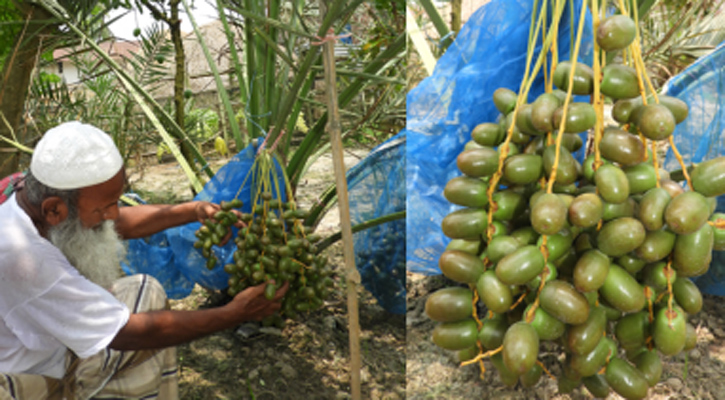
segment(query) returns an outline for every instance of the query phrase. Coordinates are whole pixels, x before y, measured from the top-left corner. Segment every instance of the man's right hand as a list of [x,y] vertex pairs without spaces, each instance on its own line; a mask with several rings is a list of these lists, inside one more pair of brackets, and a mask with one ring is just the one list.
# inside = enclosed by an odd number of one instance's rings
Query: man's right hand
[[289,288],[289,282],[285,282],[276,292],[275,296],[272,300],[268,300],[264,295],[264,291],[267,283],[262,284],[248,288],[237,294],[231,302],[226,307],[233,308],[235,316],[239,317],[240,322],[252,320],[259,321],[280,309],[281,305],[281,300]]

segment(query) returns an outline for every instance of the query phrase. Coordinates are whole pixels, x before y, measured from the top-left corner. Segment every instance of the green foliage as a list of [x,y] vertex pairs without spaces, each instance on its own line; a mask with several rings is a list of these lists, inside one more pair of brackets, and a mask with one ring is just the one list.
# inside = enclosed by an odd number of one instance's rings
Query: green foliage
[[219,115],[213,110],[206,108],[196,108],[188,111],[185,117],[185,128],[189,137],[193,139],[195,142],[200,143],[210,139],[219,131]]
[[2,68],[2,63],[5,58],[11,51],[16,38],[22,27],[17,21],[21,19],[18,11],[14,6],[12,0],[0,0],[0,68]]
[[722,11],[725,0],[707,0],[667,1],[663,0],[654,3],[647,13],[640,21],[640,33],[642,40],[643,56],[654,85],[658,88],[668,79],[682,71],[694,61],[710,52],[725,39],[725,15]]

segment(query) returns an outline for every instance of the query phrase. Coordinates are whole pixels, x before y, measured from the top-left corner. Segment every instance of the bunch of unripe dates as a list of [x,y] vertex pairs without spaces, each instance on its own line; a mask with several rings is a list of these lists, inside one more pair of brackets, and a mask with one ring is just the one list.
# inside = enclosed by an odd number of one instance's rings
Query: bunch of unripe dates
[[281,313],[268,318],[264,323],[283,324],[283,317],[293,318],[299,313],[320,309],[335,283],[330,276],[332,271],[327,265],[327,258],[318,252],[315,243],[320,240],[320,236],[312,232],[312,227],[304,226],[303,220],[309,212],[297,208],[293,201],[285,202],[272,198],[271,192],[263,192],[260,196],[261,201],[253,208],[251,213],[237,213],[231,210],[242,206],[239,200],[220,203],[222,210],[200,227],[197,233],[202,251],[204,257],[208,258],[207,267],[212,269],[217,261],[213,253],[209,249],[225,237],[239,218],[244,224],[234,239],[236,249],[233,254],[233,262],[224,266],[224,271],[230,275],[227,292],[232,297],[248,287],[266,283],[265,297],[271,300],[275,296],[276,290],[286,282],[290,282],[290,288],[282,300]]
[[[533,103],[516,106],[518,94],[502,87],[493,94],[493,100],[501,115],[497,123],[483,123],[472,130],[472,138],[456,161],[463,175],[449,180],[443,194],[452,203],[463,207],[443,218],[442,231],[452,241],[438,260],[442,273],[458,285],[438,290],[427,298],[425,310],[429,318],[439,322],[433,332],[433,341],[443,349],[455,350],[464,364],[490,358],[504,384],[533,386],[545,371],[539,357],[541,342],[550,342],[564,353],[558,384],[562,394],[584,385],[596,397],[605,397],[611,390],[628,399],[641,399],[660,380],[662,369],[661,356],[672,356],[696,346],[696,334],[687,317],[700,311],[704,299],[690,278],[707,273],[713,250],[725,250],[722,214],[714,214],[717,196],[725,194],[725,156],[694,166],[684,188],[656,163],[656,152],[648,151],[646,144],[669,139],[676,125],[688,116],[687,104],[670,96],[641,96],[636,68],[615,62],[605,66],[597,77],[589,66],[578,63],[571,81],[571,64],[567,61],[559,63],[552,78],[557,89],[540,95]],[[584,144],[578,133],[595,128],[597,113],[591,103],[570,101],[566,113],[563,106],[568,93],[592,96],[595,79],[599,79],[600,93],[613,101],[612,117],[619,125],[605,127],[592,153],[581,164],[572,154]],[[621,51],[633,41],[636,28],[630,17],[618,15],[602,20],[596,38],[603,51]],[[557,137],[563,123],[563,137]]]

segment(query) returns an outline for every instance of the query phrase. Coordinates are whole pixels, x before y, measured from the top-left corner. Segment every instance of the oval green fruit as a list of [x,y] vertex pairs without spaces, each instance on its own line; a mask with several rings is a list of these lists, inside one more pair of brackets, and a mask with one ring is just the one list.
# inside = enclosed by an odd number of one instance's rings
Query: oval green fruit
[[532,119],[532,104],[522,104],[520,109],[516,113],[516,125],[520,131],[527,135],[535,136],[539,136],[544,135],[547,131],[541,131],[537,130],[533,124]]
[[607,366],[605,374],[606,379],[611,388],[618,394],[628,400],[635,400],[642,399],[647,395],[648,387],[648,383],[643,374],[633,366],[626,361],[618,357],[612,358]]
[[582,378],[582,382],[592,396],[596,398],[604,398],[608,396],[611,390],[604,376],[605,375],[596,374]]
[[[562,322],[552,316],[540,307],[538,307],[534,312],[534,316],[531,322],[532,327],[536,330],[538,337],[542,340],[555,340],[562,336],[566,330],[566,325]],[[532,306],[531,303],[525,310],[524,315],[527,316]]]
[[460,176],[452,179],[448,182],[444,188],[444,196],[449,202],[466,207],[477,208],[484,208],[488,203],[487,188],[487,184],[480,179],[464,176]]
[[646,262],[631,254],[626,254],[616,259],[616,264],[622,267],[629,273],[634,276],[646,266]]
[[498,263],[502,258],[509,254],[514,252],[517,249],[523,246],[523,244],[513,237],[506,235],[501,235],[492,238],[486,250],[489,261],[494,264]]
[[503,258],[496,267],[496,275],[502,283],[509,285],[520,285],[524,284],[542,272],[544,265],[544,259],[538,247],[532,245],[528,245],[520,248]]
[[482,147],[463,151],[457,156],[457,166],[461,172],[468,176],[476,178],[490,176],[498,170],[499,156],[497,151],[491,148]]
[[444,217],[441,223],[441,229],[446,236],[452,239],[473,239],[486,232],[488,225],[488,216],[486,210],[474,208],[467,208],[457,210]]
[[478,329],[475,320],[470,318],[465,320],[454,322],[447,322],[438,324],[433,331],[433,343],[446,350],[463,350],[475,345],[478,337]]
[[697,231],[706,223],[710,215],[709,205],[704,196],[697,192],[685,192],[672,199],[665,208],[664,219],[669,229],[680,235],[686,235]]
[[678,305],[688,314],[693,315],[697,313],[702,309],[703,303],[703,297],[697,285],[690,280],[685,278],[679,278],[674,281],[673,288],[673,294]]
[[[661,95],[658,97],[659,103],[668,108],[674,117],[675,119],[675,123],[678,124],[686,119],[688,115],[689,111],[687,103],[680,99],[672,96]],[[651,102],[648,97],[648,103],[654,103],[654,98]]]
[[631,115],[636,108],[642,105],[642,99],[638,97],[637,98],[627,99],[623,99],[617,100],[612,108],[611,114],[613,119],[618,122],[622,124],[626,124],[630,122]]
[[605,311],[601,308],[593,306],[590,310],[588,319],[584,323],[568,327],[566,340],[568,349],[575,355],[582,355],[591,352],[597,345],[602,338],[606,325],[607,320]]
[[520,216],[525,212],[527,204],[526,200],[523,195],[510,189],[499,191],[494,193],[492,197],[494,202],[496,205],[496,210],[493,215],[493,219],[497,221],[510,221]]
[[[581,167],[568,150],[562,146],[559,150],[559,162],[557,166],[555,181],[557,185],[569,185],[577,181]],[[550,145],[544,151],[542,157],[544,170],[548,176],[551,176],[556,157],[556,145]]]
[[564,121],[563,106],[558,108],[554,111],[553,118],[554,126],[558,129],[561,124],[565,123],[564,133],[577,133],[586,131],[592,128],[596,121],[596,112],[590,103],[574,102],[569,104]]
[[[717,212],[710,217],[709,222],[713,223],[712,227],[713,231],[714,239],[713,249],[719,251],[725,250],[725,213],[721,213]],[[724,227],[718,227],[718,224],[722,225]]]
[[635,165],[641,162],[645,159],[646,151],[645,146],[639,138],[627,132],[614,128],[608,128],[604,130],[599,146],[602,157],[608,160],[618,163],[623,166],[628,166]]
[[618,167],[612,164],[604,164],[595,172],[594,180],[600,196],[605,201],[609,203],[619,204],[627,200],[630,194],[629,183],[625,172]]
[[645,229],[639,220],[629,217],[623,217],[611,221],[604,224],[597,236],[597,245],[598,249],[608,256],[615,257],[621,256],[634,250],[644,242],[645,236]]
[[453,322],[469,318],[472,314],[473,307],[472,306],[473,293],[470,289],[459,287],[447,287],[439,290],[430,295],[427,299],[425,305],[425,313],[432,320],[440,322]]
[[476,256],[457,250],[449,250],[442,253],[439,259],[439,266],[442,273],[448,278],[460,283],[464,283],[475,284],[484,271],[484,266],[482,261]]
[[663,371],[662,363],[659,356],[655,350],[645,350],[634,359],[635,366],[644,376],[648,383],[648,386],[653,387],[659,382]]
[[655,318],[653,323],[652,334],[655,346],[660,352],[666,355],[674,355],[682,351],[685,345],[686,333],[686,316],[683,310],[678,307],[673,307],[672,311],[668,311],[667,307],[663,307],[656,312]]
[[481,146],[487,146],[491,147],[499,145],[504,140],[505,136],[504,132],[500,124],[487,122],[488,123],[482,123],[476,126],[471,133],[471,139]]
[[658,262],[656,263],[648,264],[642,271],[642,279],[644,283],[658,291],[666,289],[668,285],[668,281],[674,283],[677,277],[676,272],[672,267],[668,268],[666,262]]
[[639,90],[637,72],[634,68],[621,64],[612,63],[605,66],[602,71],[601,93],[613,99],[627,99],[634,98],[640,95]]
[[659,230],[657,231],[648,231],[643,242],[635,251],[637,257],[647,262],[656,262],[666,257],[670,254],[674,247],[676,236],[674,233],[666,230]]
[[459,362],[463,362],[471,360],[476,357],[479,353],[479,348],[475,345],[470,347],[469,348],[458,351],[457,356]]
[[649,104],[645,106],[644,105],[638,120],[638,127],[640,132],[649,139],[654,140],[663,140],[670,136],[674,130],[676,124],[675,119],[670,110],[662,104]]
[[535,386],[539,381],[543,373],[542,367],[536,364],[532,368],[520,377],[521,385],[525,388],[531,388]]
[[598,290],[604,283],[608,274],[610,262],[609,258],[599,250],[593,249],[583,253],[576,263],[573,273],[573,282],[578,291],[583,292],[590,292]]
[[603,212],[602,219],[605,221],[610,221],[618,218],[625,217],[635,217],[637,208],[637,204],[635,200],[631,197],[625,201],[621,203],[615,204],[607,202],[603,202]]
[[503,176],[506,181],[518,185],[524,185],[536,182],[541,178],[543,171],[543,161],[541,156],[536,154],[518,154],[509,157],[505,160],[503,172]]
[[652,188],[645,193],[639,203],[639,208],[637,214],[638,218],[642,223],[645,228],[649,231],[655,231],[661,229],[664,225],[664,212],[671,199],[671,197],[665,188]]
[[610,265],[607,277],[599,292],[608,303],[617,309],[625,313],[641,311],[645,304],[645,297],[643,288],[632,275],[616,264]]
[[509,89],[505,88],[499,88],[494,91],[493,96],[493,101],[495,106],[503,115],[507,115],[514,110],[517,101],[518,95],[513,91]]
[[553,121],[553,113],[561,104],[558,96],[552,93],[543,93],[532,103],[531,118],[531,122],[535,129],[542,132],[550,132],[554,130]]
[[[579,95],[587,95],[593,93],[593,81],[594,77],[593,70],[588,65],[581,63],[577,63],[575,67],[572,91],[572,94]],[[572,66],[570,61],[563,61],[556,65],[553,80],[555,85],[563,91],[567,91],[569,84],[571,69]]]
[[532,368],[536,362],[538,356],[539,346],[539,339],[534,328],[531,325],[524,322],[517,322],[509,327],[504,337],[502,354],[504,363],[510,371],[520,376],[524,374]]
[[719,196],[725,193],[725,156],[721,156],[701,163],[696,166],[692,172],[691,179],[694,190],[706,197]]
[[[572,354],[570,361],[570,365],[573,370],[583,377],[593,376],[600,370],[605,363],[609,355],[612,346],[616,347],[612,340],[606,337],[602,337],[600,333],[600,338],[597,342],[592,350],[586,353],[580,354]],[[617,355],[615,353],[611,355]]]
[[599,25],[596,34],[596,40],[603,51],[614,51],[621,50],[628,46],[635,38],[637,30],[637,26],[631,18],[625,15],[620,14],[613,15],[602,20]]
[[532,207],[531,216],[531,224],[537,233],[544,235],[552,235],[557,233],[563,228],[567,221],[567,207],[563,200],[558,195],[551,193],[546,193],[541,196]]
[[657,172],[652,164],[645,162],[636,165],[624,168],[625,174],[629,183],[630,193],[634,194],[643,193],[657,186]]
[[569,324],[578,324],[583,323],[588,319],[589,313],[589,304],[586,298],[580,293],[570,284],[566,282],[558,280],[554,280],[545,284],[540,294],[540,304],[543,309],[552,316],[562,322]]
[[[458,250],[474,255],[478,255],[481,245],[480,239],[471,240],[463,239],[452,239],[446,247],[446,250]],[[289,269],[288,267],[284,269]]]
[[591,193],[584,193],[574,198],[568,210],[568,220],[572,225],[583,228],[595,227],[602,218],[603,214],[603,204],[601,199],[597,194]]
[[504,318],[495,317],[483,320],[481,330],[479,331],[478,338],[484,348],[488,350],[493,350],[499,347],[503,344],[503,339],[509,325]]
[[510,236],[514,237],[521,243],[525,245],[530,244],[535,244],[539,236],[533,228],[529,226],[525,226],[515,230],[510,233]]
[[706,273],[712,260],[713,239],[712,234],[712,229],[708,224],[704,224],[700,230],[694,233],[686,235],[678,235],[675,244],[673,266],[681,277],[694,277],[702,275]]
[[491,362],[499,373],[499,376],[503,384],[508,387],[514,387],[518,383],[519,379],[519,375],[512,372],[507,368],[503,361],[502,353],[497,353],[490,357]]
[[649,316],[647,311],[643,311],[625,315],[625,316],[618,320],[615,326],[615,336],[621,347],[626,350],[640,347],[644,345],[646,340],[649,336],[650,329]]
[[508,311],[513,303],[513,295],[509,286],[500,281],[493,270],[487,270],[479,278],[476,285],[477,291],[482,301],[488,309],[496,313],[504,313]]

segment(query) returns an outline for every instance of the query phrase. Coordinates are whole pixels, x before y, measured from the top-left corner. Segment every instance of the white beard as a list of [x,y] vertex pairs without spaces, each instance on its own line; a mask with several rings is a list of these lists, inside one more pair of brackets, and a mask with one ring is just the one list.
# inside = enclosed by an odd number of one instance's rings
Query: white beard
[[111,287],[112,283],[123,275],[120,264],[125,259],[126,249],[115,228],[113,221],[105,221],[97,228],[84,228],[79,218],[69,216],[65,221],[49,229],[49,240],[61,251],[80,274],[96,284],[107,289]]

